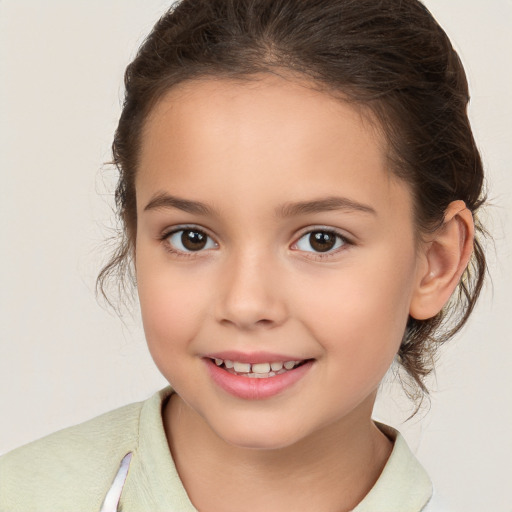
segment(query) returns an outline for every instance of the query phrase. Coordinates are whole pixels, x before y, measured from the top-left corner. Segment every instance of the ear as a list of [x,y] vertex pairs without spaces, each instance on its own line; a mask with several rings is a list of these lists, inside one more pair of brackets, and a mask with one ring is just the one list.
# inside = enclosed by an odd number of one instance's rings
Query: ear
[[474,230],[474,224],[472,215],[463,201],[458,200],[450,203],[445,213],[443,224],[434,232],[425,245],[422,264],[418,268],[418,281],[412,297],[409,315],[418,320],[424,320],[435,316],[449,300],[469,262],[473,250]]

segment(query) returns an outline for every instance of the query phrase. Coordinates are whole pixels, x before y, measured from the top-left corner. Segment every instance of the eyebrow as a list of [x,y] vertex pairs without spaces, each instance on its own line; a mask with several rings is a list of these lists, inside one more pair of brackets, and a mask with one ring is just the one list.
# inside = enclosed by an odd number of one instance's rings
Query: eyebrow
[[304,214],[317,213],[336,210],[353,211],[368,213],[376,215],[376,211],[372,207],[355,201],[348,198],[336,196],[330,196],[325,198],[309,201],[291,203],[287,203],[277,208],[276,215],[284,218]]
[[[353,211],[367,213],[376,215],[376,211],[372,207],[355,201],[348,198],[336,196],[331,196],[323,198],[309,201],[294,202],[286,203],[276,208],[275,215],[281,218],[286,218],[295,216],[336,210]],[[218,212],[203,203],[182,198],[161,192],[154,196],[145,207],[143,211],[172,208],[178,209],[193,214],[205,216],[218,216]]]
[[217,215],[215,211],[203,203],[173,196],[163,192],[160,192],[153,197],[145,207],[144,211],[173,208],[178,209],[193,214],[208,216],[208,215],[212,216]]

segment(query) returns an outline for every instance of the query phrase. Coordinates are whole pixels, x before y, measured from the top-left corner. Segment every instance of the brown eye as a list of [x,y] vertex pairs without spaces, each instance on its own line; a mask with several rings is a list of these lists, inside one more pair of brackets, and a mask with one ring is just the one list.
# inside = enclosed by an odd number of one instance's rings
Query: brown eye
[[307,252],[313,252],[324,253],[343,246],[347,243],[344,237],[334,231],[324,230],[316,230],[307,233],[300,238],[296,245],[297,245],[298,249]]
[[166,239],[168,244],[174,249],[181,252],[196,252],[217,246],[206,233],[196,229],[181,229],[170,234]]
[[336,242],[336,236],[331,233],[325,232],[314,232],[310,234],[310,244],[316,251],[321,252],[325,252],[331,250],[334,246]]
[[191,251],[195,251],[203,249],[205,247],[207,239],[206,235],[200,232],[189,230],[184,230],[181,236],[181,241],[184,247]]

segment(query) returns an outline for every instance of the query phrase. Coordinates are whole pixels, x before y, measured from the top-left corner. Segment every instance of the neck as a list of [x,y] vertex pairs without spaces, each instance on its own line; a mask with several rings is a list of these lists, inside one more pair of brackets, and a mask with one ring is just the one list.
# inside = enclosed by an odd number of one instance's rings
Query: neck
[[164,409],[164,424],[171,451],[180,477],[194,506],[200,511],[233,512],[247,509],[247,503],[251,503],[251,512],[268,511],[270,502],[274,511],[310,511],[312,502],[317,510],[338,512],[353,509],[369,491],[379,476],[391,452],[392,446],[390,440],[371,422],[371,413],[375,396],[371,397],[347,418],[330,425],[290,446],[272,450],[263,450],[237,447],[226,442],[214,433],[203,419],[174,393]]

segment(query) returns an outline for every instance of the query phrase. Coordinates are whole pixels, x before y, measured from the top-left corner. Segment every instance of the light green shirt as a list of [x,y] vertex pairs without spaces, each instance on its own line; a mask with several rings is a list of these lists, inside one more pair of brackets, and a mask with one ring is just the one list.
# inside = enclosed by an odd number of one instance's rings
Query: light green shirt
[[[78,425],[60,431],[12,451],[0,458],[0,512],[97,512],[110,510],[104,502],[107,492],[121,483],[118,510],[125,512],[196,512],[177,473],[167,442],[161,415],[162,406],[173,391],[167,386],[146,401],[125,406]],[[393,428],[378,424],[380,428],[394,441],[394,448],[382,473],[375,485],[353,512],[420,512],[431,498],[432,486],[428,475],[411,452],[402,436]],[[125,462],[125,469],[129,467],[126,477],[119,465],[128,452],[132,454]]]

